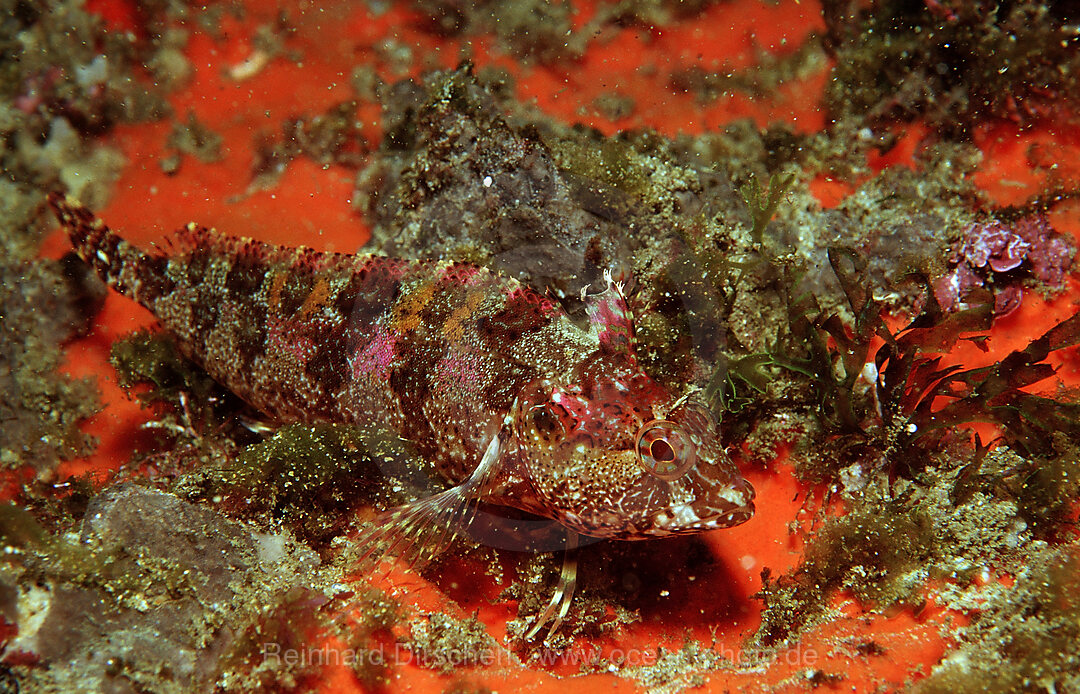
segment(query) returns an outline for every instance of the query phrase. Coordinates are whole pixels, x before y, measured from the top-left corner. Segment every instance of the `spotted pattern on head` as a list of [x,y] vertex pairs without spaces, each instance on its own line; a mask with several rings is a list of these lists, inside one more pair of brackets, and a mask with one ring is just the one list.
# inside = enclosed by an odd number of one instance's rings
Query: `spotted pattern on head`
[[549,516],[561,513],[562,523],[583,534],[634,539],[726,527],[746,521],[753,513],[753,491],[723,453],[712,418],[701,404],[675,400],[634,365],[602,355],[582,364],[573,387],[541,379],[524,390],[514,409],[514,423],[523,473]]

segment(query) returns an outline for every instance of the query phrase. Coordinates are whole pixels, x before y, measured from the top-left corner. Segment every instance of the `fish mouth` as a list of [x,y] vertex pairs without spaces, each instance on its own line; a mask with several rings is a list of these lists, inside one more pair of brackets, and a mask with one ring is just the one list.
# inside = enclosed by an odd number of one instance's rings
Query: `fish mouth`
[[645,534],[660,536],[683,533],[694,533],[731,527],[742,524],[752,518],[755,510],[754,504],[755,490],[746,480],[739,478],[727,485],[712,490],[708,497],[695,499],[685,503],[678,503],[654,514],[651,519],[652,526]]

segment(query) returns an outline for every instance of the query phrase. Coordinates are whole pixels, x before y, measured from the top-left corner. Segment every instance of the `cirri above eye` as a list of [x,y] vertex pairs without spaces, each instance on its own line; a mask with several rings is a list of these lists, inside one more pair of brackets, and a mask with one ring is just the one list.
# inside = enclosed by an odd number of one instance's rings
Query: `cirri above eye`
[[638,462],[648,473],[662,480],[671,481],[682,477],[696,462],[696,447],[689,434],[676,423],[665,420],[653,420],[642,426],[637,435],[636,442],[636,450]]

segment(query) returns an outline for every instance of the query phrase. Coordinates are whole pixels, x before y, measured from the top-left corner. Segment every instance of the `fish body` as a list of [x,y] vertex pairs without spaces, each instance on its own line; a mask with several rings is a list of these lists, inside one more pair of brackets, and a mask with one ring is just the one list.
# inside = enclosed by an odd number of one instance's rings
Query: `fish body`
[[578,327],[558,303],[515,280],[470,264],[326,253],[225,236],[193,224],[177,232],[169,252],[146,253],[122,239],[76,201],[54,193],[49,200],[78,253],[112,287],[147,307],[176,338],[183,353],[242,399],[277,422],[379,424],[396,431],[430,461],[455,491],[427,508],[477,501],[512,507],[555,520],[574,532],[597,537],[640,539],[733,526],[752,517],[754,491],[723,453],[713,420],[705,406],[667,390],[645,374],[635,359],[632,321],[624,296],[612,281],[603,293],[588,298],[589,327]]

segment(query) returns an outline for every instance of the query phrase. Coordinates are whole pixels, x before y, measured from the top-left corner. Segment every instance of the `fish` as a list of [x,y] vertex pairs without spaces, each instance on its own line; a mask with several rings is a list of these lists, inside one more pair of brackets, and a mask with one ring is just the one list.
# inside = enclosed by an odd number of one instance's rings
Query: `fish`
[[[675,393],[648,375],[637,360],[632,313],[622,287],[606,273],[604,290],[584,297],[588,325],[578,325],[557,300],[513,278],[471,263],[394,258],[376,254],[342,254],[273,245],[191,223],[177,231],[163,249],[147,252],[123,239],[75,198],[56,192],[47,199],[78,254],[110,287],[150,310],[164,329],[174,334],[181,353],[274,423],[383,425],[411,444],[447,484],[446,490],[390,511],[368,539],[437,552],[468,523],[478,505],[511,508],[554,521],[567,531],[568,547],[576,547],[580,537],[639,541],[730,527],[746,522],[754,513],[754,490],[727,456],[713,414],[689,386]],[[558,592],[537,623],[553,622],[552,632],[568,612],[577,566],[564,563]]]

